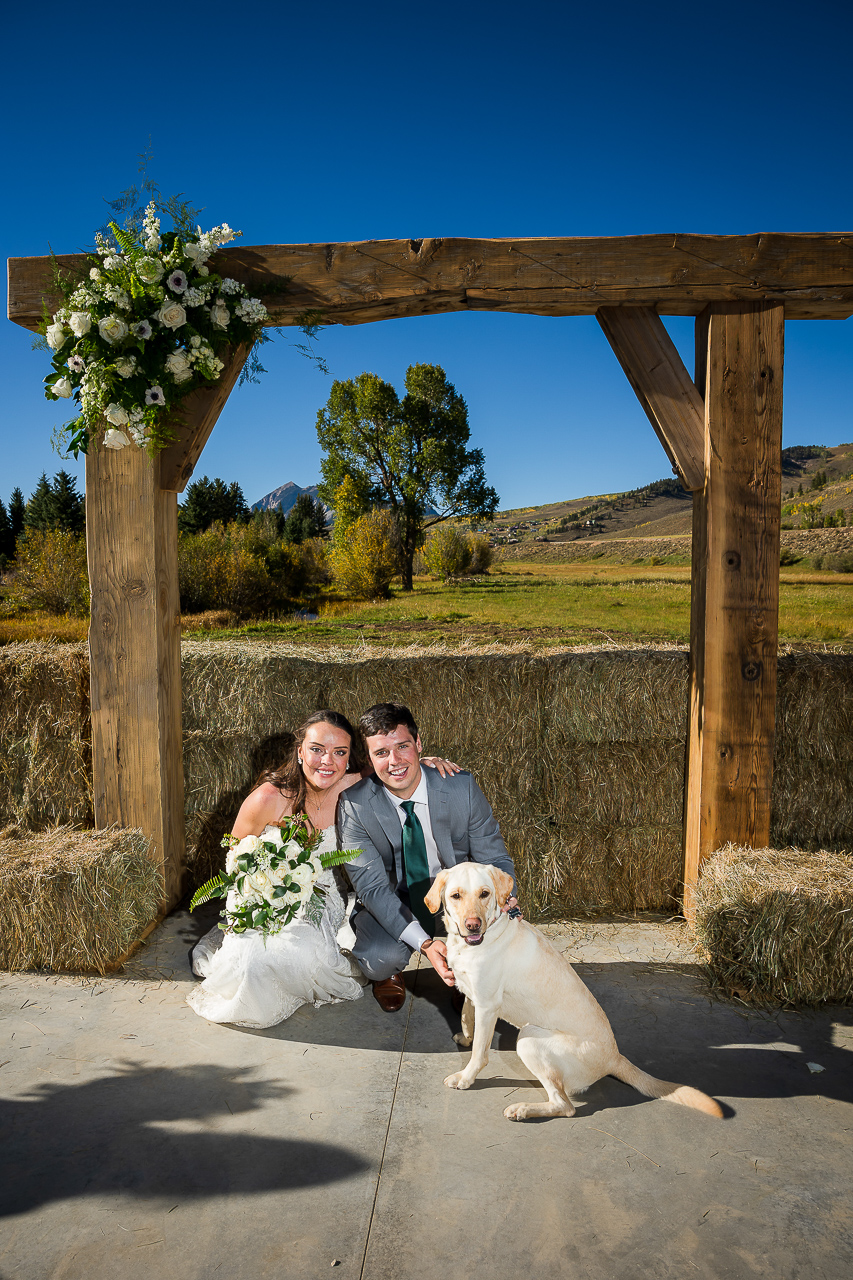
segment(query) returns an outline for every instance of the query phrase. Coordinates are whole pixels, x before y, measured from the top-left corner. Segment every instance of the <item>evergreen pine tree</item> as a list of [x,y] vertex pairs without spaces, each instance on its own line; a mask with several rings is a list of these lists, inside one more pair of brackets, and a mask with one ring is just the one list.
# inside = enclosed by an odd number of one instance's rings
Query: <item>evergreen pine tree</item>
[[319,500],[315,501],[310,494],[301,493],[287,516],[285,522],[283,536],[284,541],[298,545],[311,538],[326,536],[326,516],[324,506]]
[[184,504],[178,508],[178,525],[180,532],[201,533],[217,521],[228,524],[236,520],[246,521],[249,516],[249,509],[239,484],[234,482],[227,486],[219,477],[212,481],[206,476],[188,486]]
[[14,553],[14,539],[11,522],[4,503],[0,499],[0,566],[5,560],[13,558]]
[[8,513],[11,525],[13,540],[17,539],[24,527],[26,505],[22,491],[19,486],[13,490],[10,500]]
[[24,528],[29,529],[37,529],[42,530],[53,527],[53,490],[44,471],[41,476],[36,489],[27,503],[24,518]]
[[65,532],[82,533],[85,529],[85,513],[84,500],[77,492],[75,479],[62,469],[54,478],[52,485],[53,505],[53,526]]

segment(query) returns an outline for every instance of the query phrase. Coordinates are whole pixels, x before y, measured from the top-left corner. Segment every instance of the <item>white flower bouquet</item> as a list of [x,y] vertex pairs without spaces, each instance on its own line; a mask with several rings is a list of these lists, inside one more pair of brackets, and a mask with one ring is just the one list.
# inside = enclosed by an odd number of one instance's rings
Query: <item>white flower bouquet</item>
[[303,909],[303,917],[317,926],[324,906],[325,888],[317,882],[324,871],[356,858],[361,850],[347,850],[321,854],[315,852],[322,836],[315,832],[304,815],[297,815],[285,821],[276,831],[240,839],[226,834],[222,843],[228,850],[225,871],[204,884],[191,899],[190,910],[214,898],[224,898],[223,922],[219,927],[227,932],[240,933],[252,928],[264,934],[277,934]]
[[195,388],[217,382],[225,365],[220,357],[229,345],[259,341],[267,314],[265,306],[238,281],[214,273],[207,263],[218,247],[240,235],[224,223],[208,232],[162,232],[153,201],[147,208],[138,234],[110,223],[114,244],[96,234],[97,258],[91,258],[87,277],[74,280],[56,273],[56,285],[63,291],[64,305],[52,316],[45,315],[40,331],[53,353],[53,372],[45,378],[45,394],[48,400],[73,399],[80,405],[80,416],[64,425],[68,450],[76,456],[98,441],[115,450],[133,443],[153,454],[174,438],[170,423],[184,398]]

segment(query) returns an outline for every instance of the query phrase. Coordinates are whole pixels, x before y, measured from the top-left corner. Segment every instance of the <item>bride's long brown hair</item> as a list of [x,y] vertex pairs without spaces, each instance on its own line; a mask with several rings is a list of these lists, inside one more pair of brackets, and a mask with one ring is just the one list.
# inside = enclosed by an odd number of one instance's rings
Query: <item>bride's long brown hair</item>
[[307,789],[305,775],[299,759],[299,751],[310,728],[319,723],[327,723],[349,735],[350,741],[350,753],[347,766],[347,773],[359,772],[365,767],[366,759],[360,737],[346,717],[340,713],[327,709],[321,709],[312,714],[294,731],[293,742],[289,754],[280,765],[263,771],[255,782],[255,787],[268,783],[278,788],[292,803],[293,814],[304,812]]

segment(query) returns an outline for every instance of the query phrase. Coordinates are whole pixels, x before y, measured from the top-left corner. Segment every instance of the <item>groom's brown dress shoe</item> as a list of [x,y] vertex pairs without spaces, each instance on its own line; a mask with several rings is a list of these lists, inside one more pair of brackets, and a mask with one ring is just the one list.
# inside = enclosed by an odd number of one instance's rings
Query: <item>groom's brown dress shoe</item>
[[381,1008],[386,1012],[395,1012],[400,1010],[405,1002],[406,992],[402,974],[397,972],[384,980],[373,983],[373,993]]

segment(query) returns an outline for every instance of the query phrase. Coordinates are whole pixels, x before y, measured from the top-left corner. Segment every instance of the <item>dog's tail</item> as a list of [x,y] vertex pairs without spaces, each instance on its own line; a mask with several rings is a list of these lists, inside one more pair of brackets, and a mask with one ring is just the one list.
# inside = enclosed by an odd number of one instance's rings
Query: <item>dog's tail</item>
[[609,1073],[634,1088],[645,1096],[662,1099],[699,1110],[716,1118],[723,1118],[723,1112],[719,1103],[708,1095],[692,1087],[664,1081],[656,1078],[641,1070],[620,1054],[617,1067]]

